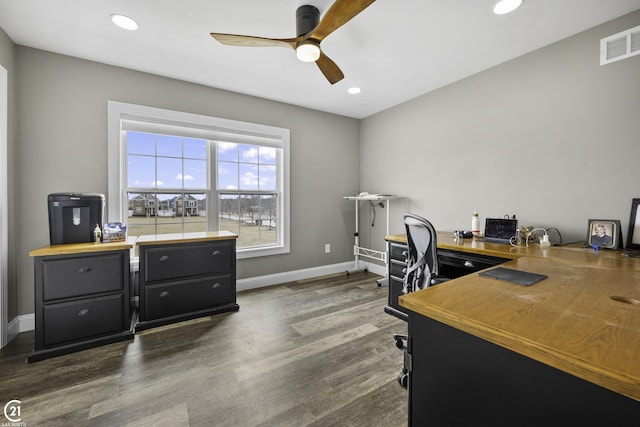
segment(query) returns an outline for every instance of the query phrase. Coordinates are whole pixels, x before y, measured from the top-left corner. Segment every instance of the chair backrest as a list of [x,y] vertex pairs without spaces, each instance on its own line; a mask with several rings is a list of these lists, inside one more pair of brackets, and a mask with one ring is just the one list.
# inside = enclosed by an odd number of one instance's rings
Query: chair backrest
[[405,275],[403,292],[407,293],[428,287],[432,284],[432,278],[438,277],[439,271],[437,252],[437,239],[435,229],[429,221],[415,214],[408,213],[404,215],[404,220],[408,245],[408,260],[407,271]]

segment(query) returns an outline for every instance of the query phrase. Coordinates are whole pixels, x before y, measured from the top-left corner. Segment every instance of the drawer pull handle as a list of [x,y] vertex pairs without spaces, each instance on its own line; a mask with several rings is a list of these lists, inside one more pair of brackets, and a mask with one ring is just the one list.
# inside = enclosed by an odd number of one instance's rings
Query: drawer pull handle
[[407,252],[406,250],[402,252],[402,255],[406,257],[408,256],[408,250]]
[[218,282],[217,282],[213,284],[212,289],[216,289],[222,287],[222,285]]
[[165,262],[169,260],[169,256],[164,255],[160,257],[159,261],[161,262]]
[[402,273],[406,273],[407,272],[407,268],[403,268],[401,271]]
[[219,256],[223,253],[219,250],[215,250],[212,254],[212,256]]
[[167,291],[162,291],[164,292],[161,292],[159,296],[160,298],[169,297],[170,295],[171,294]]
[[83,309],[76,315],[81,316],[86,316],[90,314],[90,310],[88,309]]
[[90,272],[92,270],[91,267],[81,267],[78,271],[79,273],[83,273]]
[[467,260],[464,262],[464,266],[468,268],[475,268],[475,266],[472,261]]

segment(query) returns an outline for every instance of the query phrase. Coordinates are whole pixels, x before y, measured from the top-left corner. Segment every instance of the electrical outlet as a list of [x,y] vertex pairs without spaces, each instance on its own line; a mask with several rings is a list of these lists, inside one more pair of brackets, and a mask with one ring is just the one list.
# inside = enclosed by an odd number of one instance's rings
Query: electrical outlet
[[325,245],[325,253],[330,253],[330,245],[331,244],[327,243]]

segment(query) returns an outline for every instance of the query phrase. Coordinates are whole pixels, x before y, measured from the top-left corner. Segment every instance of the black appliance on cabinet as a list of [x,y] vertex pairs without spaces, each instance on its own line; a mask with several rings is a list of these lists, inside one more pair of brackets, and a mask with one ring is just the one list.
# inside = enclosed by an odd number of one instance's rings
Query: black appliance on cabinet
[[48,195],[48,204],[50,239],[50,245],[74,243],[88,243],[93,241],[94,237],[94,230],[97,224],[101,227],[103,223],[103,211],[105,203],[105,195],[96,193],[54,193]]

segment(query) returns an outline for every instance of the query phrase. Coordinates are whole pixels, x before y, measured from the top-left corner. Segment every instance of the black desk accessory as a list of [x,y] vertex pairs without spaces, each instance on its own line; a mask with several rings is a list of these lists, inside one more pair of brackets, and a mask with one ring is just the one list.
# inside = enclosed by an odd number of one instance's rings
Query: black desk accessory
[[479,275],[494,279],[506,281],[525,286],[529,286],[542,280],[547,278],[548,276],[540,274],[526,272],[502,267],[499,267],[494,269],[480,272]]
[[486,218],[485,223],[484,240],[489,242],[509,244],[516,235],[517,225],[517,219],[511,218]]

